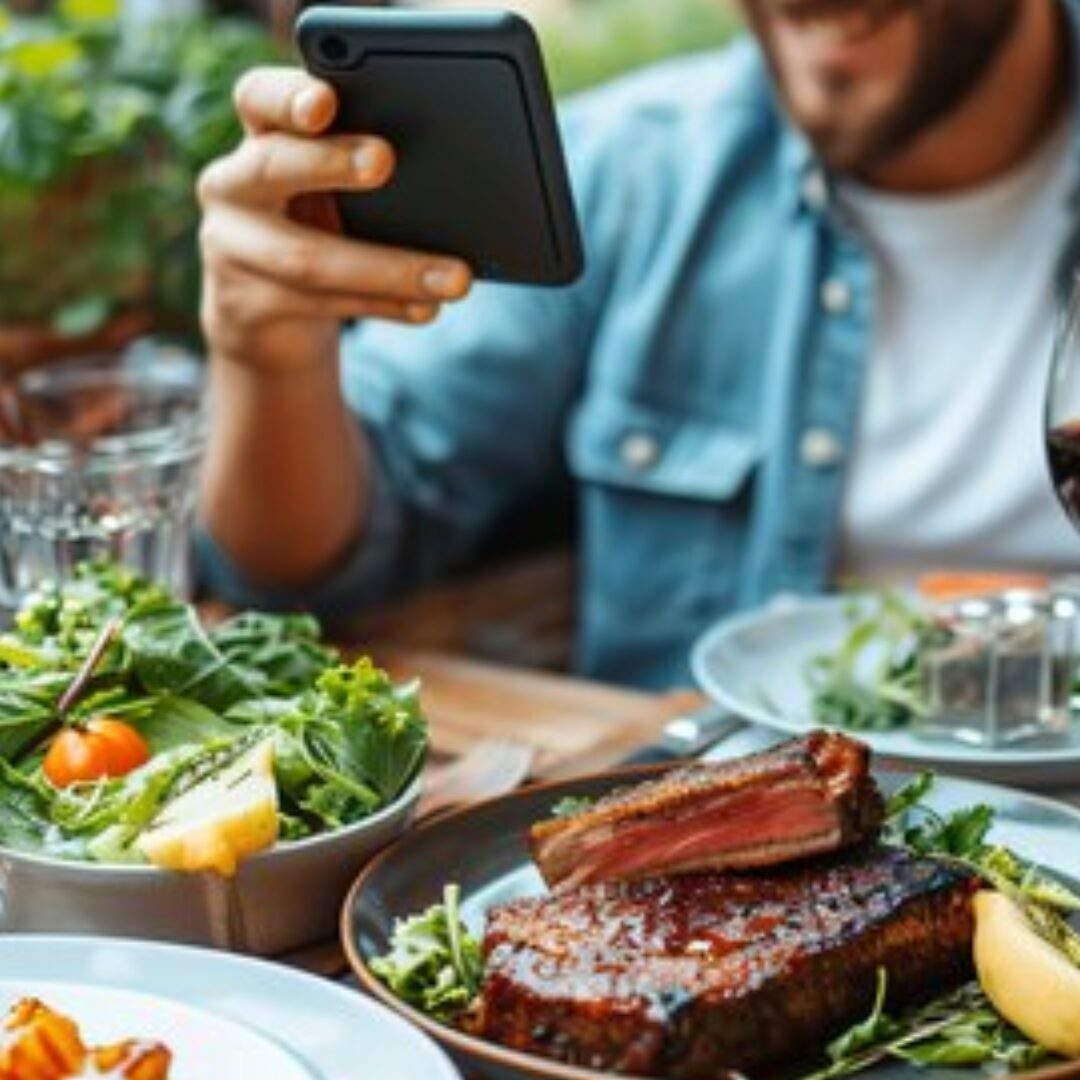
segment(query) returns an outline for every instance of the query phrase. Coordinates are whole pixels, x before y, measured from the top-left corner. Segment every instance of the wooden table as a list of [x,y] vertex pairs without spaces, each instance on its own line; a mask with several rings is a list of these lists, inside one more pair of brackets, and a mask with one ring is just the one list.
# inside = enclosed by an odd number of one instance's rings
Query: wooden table
[[551,779],[608,768],[640,746],[657,740],[665,720],[705,702],[700,694],[689,690],[655,694],[606,685],[573,677],[531,671],[432,652],[376,649],[373,658],[397,679],[420,678],[422,705],[431,725],[432,748],[437,761],[458,756],[482,738],[501,737],[529,743],[537,752],[532,774],[537,778]]

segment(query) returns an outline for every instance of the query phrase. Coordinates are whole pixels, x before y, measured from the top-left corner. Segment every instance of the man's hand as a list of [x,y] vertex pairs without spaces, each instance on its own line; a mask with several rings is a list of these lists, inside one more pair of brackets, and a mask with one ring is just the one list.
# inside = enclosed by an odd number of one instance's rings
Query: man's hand
[[247,73],[236,86],[235,101],[246,135],[234,152],[208,166],[199,180],[198,191],[203,210],[201,240],[204,268],[203,323],[215,357],[267,372],[292,372],[336,358],[337,330],[342,319],[376,317],[421,324],[435,318],[442,302],[465,296],[472,282],[468,266],[457,260],[348,239],[338,233],[333,190],[373,190],[390,181],[395,165],[393,148],[376,134],[325,135],[337,108],[333,89],[298,69],[264,68]]
[[472,282],[468,268],[460,261],[343,238],[338,229],[333,190],[374,190],[389,180],[395,167],[392,147],[374,135],[327,135],[337,105],[333,89],[296,69],[259,69],[242,78],[234,94],[246,136],[234,152],[209,166],[200,179],[204,273],[203,321],[211,349],[214,405],[203,480],[202,511],[211,533],[248,576],[268,584],[297,584],[317,579],[363,539],[368,501],[367,453],[363,435],[341,394],[337,364],[340,323],[342,319],[376,317],[416,323],[434,319],[442,302],[464,296]]

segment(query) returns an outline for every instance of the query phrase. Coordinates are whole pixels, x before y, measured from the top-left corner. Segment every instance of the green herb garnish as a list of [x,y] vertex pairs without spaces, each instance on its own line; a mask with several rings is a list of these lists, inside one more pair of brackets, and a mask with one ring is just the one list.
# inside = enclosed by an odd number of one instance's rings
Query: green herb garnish
[[998,1063],[1012,1070],[1033,1065],[1047,1057],[1046,1051],[1030,1042],[998,1016],[974,982],[927,1004],[893,1017],[884,1011],[888,977],[883,969],[879,969],[875,1001],[870,1014],[827,1046],[830,1064],[804,1076],[800,1080],[832,1080],[859,1072],[889,1058],[901,1060],[920,1066],[970,1066]]
[[596,799],[584,796],[565,796],[557,801],[551,808],[551,816],[558,818],[568,818],[584,812],[592,807]]
[[371,961],[370,968],[396,995],[422,1012],[444,1022],[453,1022],[467,1009],[479,991],[483,965],[480,942],[471,935],[461,921],[459,909],[460,889],[455,883],[444,886],[442,903],[432,906],[422,913],[395,922],[390,952]]
[[[1002,1019],[974,982],[918,1008],[893,1017],[885,1011],[887,972],[879,969],[876,998],[869,1016],[828,1045],[830,1063],[802,1080],[831,1080],[858,1072],[891,1057],[921,1066],[972,1066],[995,1065],[1010,1070],[1030,1067],[1047,1057],[1047,1052]],[[933,788],[934,776],[923,772],[895,793],[887,804],[886,839],[918,854],[950,861],[981,876],[988,884],[1010,895],[1023,909],[1037,931],[1080,964],[1080,939],[1060,913],[1080,910],[1080,896],[1006,848],[986,842],[995,815],[990,807],[979,805],[941,814],[921,801]]]
[[816,723],[856,731],[888,731],[904,727],[928,711],[919,668],[920,652],[945,632],[919,611],[892,592],[879,593],[873,606],[855,599],[848,610],[850,629],[837,650],[811,658],[805,675],[811,690],[811,710]]

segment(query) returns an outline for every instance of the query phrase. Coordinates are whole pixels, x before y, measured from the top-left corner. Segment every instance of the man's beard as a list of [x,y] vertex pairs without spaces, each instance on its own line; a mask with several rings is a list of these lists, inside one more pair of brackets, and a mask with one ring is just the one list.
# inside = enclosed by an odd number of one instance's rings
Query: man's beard
[[[791,113],[823,160],[839,172],[868,173],[894,158],[958,107],[976,89],[1000,55],[1020,15],[1022,0],[912,0],[911,7],[918,22],[918,55],[906,85],[892,107],[875,115],[844,122],[845,102],[857,98],[858,88],[839,75],[828,90],[838,105],[833,114],[840,122],[803,123],[795,107]],[[770,57],[774,72],[784,94],[782,74]]]

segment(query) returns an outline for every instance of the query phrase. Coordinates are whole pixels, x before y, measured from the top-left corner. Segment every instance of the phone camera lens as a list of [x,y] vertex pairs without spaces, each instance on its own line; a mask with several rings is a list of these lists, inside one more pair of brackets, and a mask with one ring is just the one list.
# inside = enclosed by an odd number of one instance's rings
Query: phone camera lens
[[350,49],[347,40],[341,36],[336,34],[324,35],[319,39],[318,48],[319,54],[324,63],[332,67],[340,67],[346,64],[350,57]]

